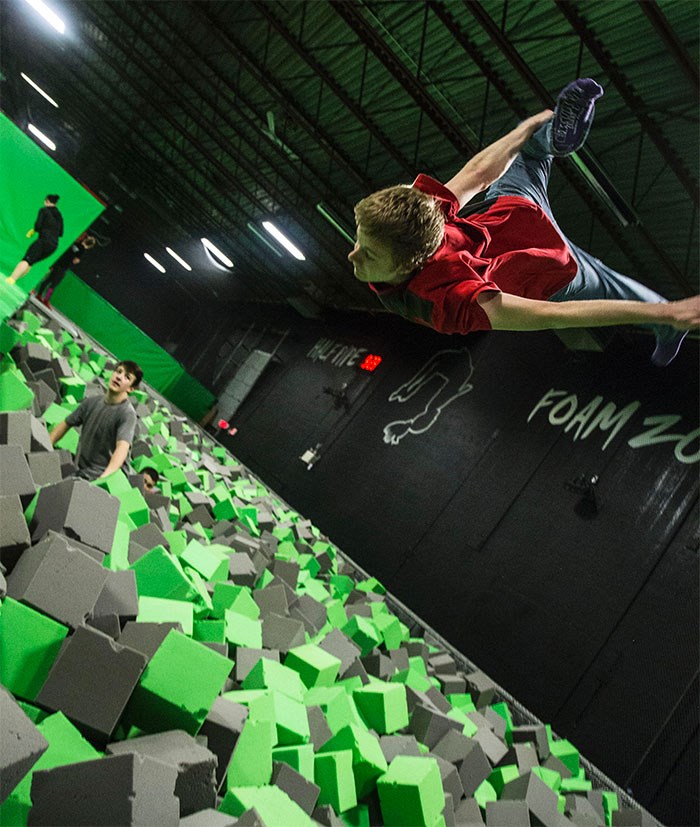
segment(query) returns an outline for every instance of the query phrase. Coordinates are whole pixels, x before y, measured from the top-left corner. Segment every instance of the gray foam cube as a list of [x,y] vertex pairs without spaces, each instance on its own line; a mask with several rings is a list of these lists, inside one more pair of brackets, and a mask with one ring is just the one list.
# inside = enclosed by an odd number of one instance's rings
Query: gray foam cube
[[524,801],[489,801],[486,805],[486,827],[529,827],[531,823],[530,816],[527,805]]
[[15,599],[31,606],[59,621],[74,628],[80,626],[92,613],[100,593],[108,576],[108,571],[81,550],[74,548],[65,537],[51,532],[42,542],[26,550],[17,563],[8,578],[8,594]]
[[194,737],[181,730],[172,730],[144,736],[106,745],[106,754],[117,755],[133,753],[160,761],[176,768],[177,776],[174,791],[180,802],[180,815],[185,816],[216,805],[215,771],[217,762],[216,755],[197,741]]
[[37,491],[23,449],[18,445],[0,445],[0,496],[18,495],[25,510]]
[[99,744],[105,743],[112,733],[147,663],[147,658],[141,653],[117,643],[105,634],[89,627],[81,626],[64,642],[44,684],[37,697],[37,702],[54,711],[61,711],[92,740]]
[[4,802],[15,787],[48,748],[48,742],[6,689],[0,685],[0,803]]
[[233,816],[223,813],[211,808],[208,808],[180,819],[179,827],[237,827],[240,823],[238,819]]
[[216,770],[216,779],[217,789],[221,788],[225,778],[229,762],[248,715],[248,709],[242,705],[219,696],[214,702],[200,730],[200,734],[206,737],[209,749],[217,756],[218,762]]
[[307,779],[286,763],[282,762],[273,762],[272,783],[278,787],[305,812],[310,816],[313,811],[320,793],[320,787]]
[[74,827],[78,825],[132,825],[140,827],[177,827],[179,823],[179,799],[173,794],[178,772],[174,767],[156,760],[132,753],[125,755],[111,756],[35,772],[32,781],[31,794],[33,806],[29,813],[28,824],[56,827]]
[[59,455],[53,451],[41,451],[39,452],[31,452],[26,455],[31,474],[35,485],[39,487],[62,481],[61,463]]
[[527,775],[520,776],[504,785],[501,794],[501,800],[507,801],[520,799],[525,802],[533,820],[537,824],[543,827],[560,827],[567,823],[567,819],[558,810],[558,795],[531,770]]
[[182,632],[182,624],[175,622],[166,622],[162,623],[150,622],[140,623],[129,620],[125,626],[119,638],[119,643],[144,654],[149,661],[172,629]]
[[280,655],[279,651],[270,649],[261,649],[246,647],[237,647],[235,653],[235,680],[240,683],[244,680],[262,657],[278,662],[280,662]]
[[29,548],[31,541],[29,531],[25,519],[19,495],[14,494],[7,496],[0,496],[0,562],[7,572],[11,572],[23,552]]
[[340,677],[351,666],[353,662],[360,658],[361,650],[350,638],[338,629],[335,628],[317,645],[325,651],[341,660]]
[[438,711],[419,704],[415,708],[410,718],[409,729],[419,741],[432,749],[450,729],[461,731],[463,727],[459,722]]
[[318,751],[333,735],[326,718],[320,706],[309,706],[307,709],[307,716],[309,724],[310,740],[314,747],[314,751]]
[[44,487],[40,491],[30,528],[33,542],[37,542],[51,529],[65,534],[97,548],[106,553],[110,552],[113,543],[120,506],[120,500],[102,489],[82,479],[68,479],[56,484]]
[[416,739],[413,735],[385,735],[380,737],[380,746],[383,754],[388,765],[397,755],[405,755],[419,757],[422,755]]
[[32,450],[31,439],[31,415],[29,411],[0,412],[0,445],[16,445],[21,447],[23,454]]
[[135,572],[131,570],[124,571],[108,571],[108,575],[94,608],[93,615],[95,619],[109,615],[116,615],[122,623],[136,618],[139,612]]
[[283,653],[297,646],[303,645],[306,641],[305,627],[302,622],[292,618],[287,618],[274,614],[270,614],[262,619],[263,647],[276,649]]

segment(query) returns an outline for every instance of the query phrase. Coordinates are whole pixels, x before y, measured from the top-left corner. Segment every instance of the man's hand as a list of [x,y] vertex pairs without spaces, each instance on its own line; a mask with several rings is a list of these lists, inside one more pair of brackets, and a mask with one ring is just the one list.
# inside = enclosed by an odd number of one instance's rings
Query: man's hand
[[55,446],[68,431],[70,427],[64,420],[54,426],[51,430],[49,434],[52,446]]
[[106,468],[100,476],[99,479],[104,478],[114,473],[120,469],[127,458],[131,444],[125,440],[117,441],[115,449]]

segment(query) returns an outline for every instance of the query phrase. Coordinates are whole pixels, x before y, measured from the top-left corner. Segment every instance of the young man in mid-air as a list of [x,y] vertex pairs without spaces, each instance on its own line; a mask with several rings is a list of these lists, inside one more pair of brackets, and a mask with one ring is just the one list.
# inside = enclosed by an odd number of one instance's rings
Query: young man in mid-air
[[[357,279],[367,283],[388,310],[444,333],[466,333],[479,330],[528,330],[634,324],[651,326],[657,340],[652,362],[665,367],[676,355],[687,330],[700,324],[700,295],[672,303],[643,285],[616,272],[568,240],[556,224],[548,199],[547,186],[553,158],[568,155],[582,148],[594,118],[595,102],[604,92],[592,78],[572,81],[560,94],[554,111],[544,110],[474,156],[454,177],[444,184],[420,174],[411,186],[399,185],[378,191],[356,204],[357,242],[349,257]],[[457,213],[477,194],[486,190],[486,198],[461,219]]]
[[117,364],[109,379],[105,395],[86,397],[74,411],[63,421],[54,426],[50,433],[52,445],[56,444],[71,427],[82,426],[76,457],[77,476],[89,480],[106,477],[120,469],[126,460],[134,437],[137,417],[128,397],[139,385],[144,373],[135,362],[127,360]]

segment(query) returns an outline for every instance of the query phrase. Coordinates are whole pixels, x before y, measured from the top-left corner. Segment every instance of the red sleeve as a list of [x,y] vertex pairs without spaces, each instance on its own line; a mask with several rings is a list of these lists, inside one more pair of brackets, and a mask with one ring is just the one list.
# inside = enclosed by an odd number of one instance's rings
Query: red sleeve
[[455,195],[446,187],[435,179],[423,174],[419,174],[413,183],[413,187],[433,197],[437,200],[441,202],[445,215],[448,220],[456,217],[459,211],[459,203]]
[[485,280],[475,273],[466,258],[460,255],[457,260],[432,262],[427,265],[417,278],[419,282],[411,287],[418,294],[432,303],[431,326],[439,332],[465,334],[475,331],[492,329],[488,316],[477,301],[478,296],[486,292],[500,292],[499,288],[493,281]]

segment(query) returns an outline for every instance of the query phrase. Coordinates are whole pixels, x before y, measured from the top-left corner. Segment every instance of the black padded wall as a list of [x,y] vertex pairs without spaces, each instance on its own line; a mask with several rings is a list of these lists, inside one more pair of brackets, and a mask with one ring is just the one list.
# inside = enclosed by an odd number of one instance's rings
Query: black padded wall
[[[328,328],[299,325],[233,419],[238,432],[229,445],[238,456],[356,560],[536,714],[580,746],[584,754],[668,823],[680,824],[697,810],[697,784],[690,759],[698,730],[686,694],[698,671],[698,364],[697,342],[688,343],[678,360],[666,370],[654,369],[648,361],[652,338],[639,333],[616,333],[605,353],[571,352],[549,333],[443,337],[399,321],[380,319]],[[354,349],[381,354],[383,362],[373,375],[346,364]],[[318,460],[309,471],[299,455],[320,444]],[[685,790],[683,795],[668,793],[673,784]]]

